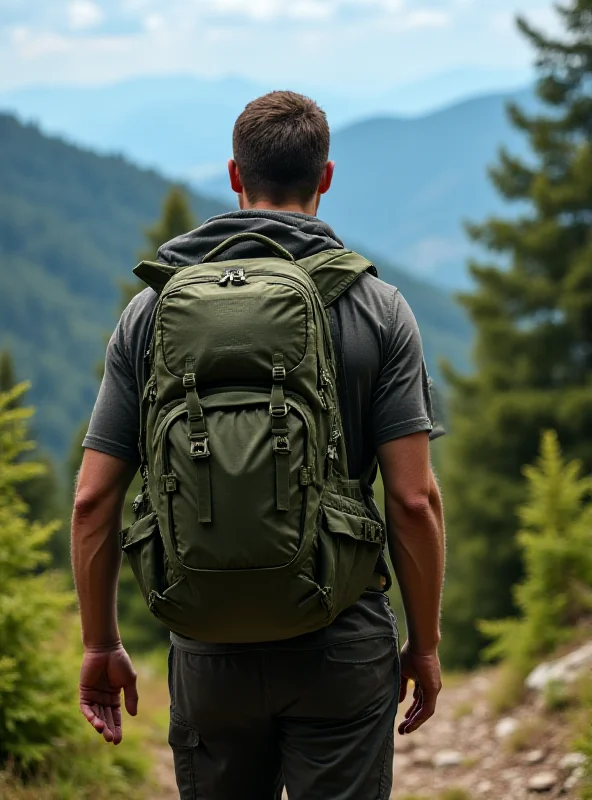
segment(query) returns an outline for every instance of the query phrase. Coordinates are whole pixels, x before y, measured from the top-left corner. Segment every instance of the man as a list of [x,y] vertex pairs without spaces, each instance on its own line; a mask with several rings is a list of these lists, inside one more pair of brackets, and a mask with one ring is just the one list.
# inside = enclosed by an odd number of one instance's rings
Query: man
[[[398,702],[404,698],[408,680],[415,682],[414,699],[398,732],[409,735],[433,715],[441,685],[438,655],[440,598],[443,578],[444,544],[442,508],[429,457],[431,407],[419,333],[412,312],[396,290],[366,272],[331,308],[334,344],[339,362],[339,402],[343,420],[350,479],[357,479],[377,455],[385,489],[388,544],[404,602],[409,638],[398,657],[396,624],[383,591],[367,591],[328,627],[287,640],[267,643],[214,645],[173,635],[169,659],[171,702],[170,738],[181,797],[208,800],[269,800],[279,798],[284,784],[290,800],[372,800],[389,797],[392,783],[393,727]],[[145,384],[144,355],[149,344],[156,293],[146,288],[126,308],[108,346],[105,375],[84,445],[85,452],[77,488],[72,529],[73,566],[80,603],[84,649],[79,700],[84,716],[109,743],[122,740],[120,692],[124,692],[126,710],[133,716],[137,710],[136,674],[122,644],[117,626],[116,589],[120,564],[119,538],[124,497],[138,466],[139,401]],[[250,103],[235,124],[229,176],[242,210],[217,217],[159,248],[159,261],[173,265],[191,265],[233,234],[246,231],[263,233],[298,259],[343,246],[333,231],[316,217],[320,199],[331,187],[334,165],[329,159],[329,130],[324,112],[310,99],[290,92],[274,92]],[[265,257],[266,253],[256,241],[241,242],[221,258]],[[383,556],[375,567],[387,587],[391,579]]]

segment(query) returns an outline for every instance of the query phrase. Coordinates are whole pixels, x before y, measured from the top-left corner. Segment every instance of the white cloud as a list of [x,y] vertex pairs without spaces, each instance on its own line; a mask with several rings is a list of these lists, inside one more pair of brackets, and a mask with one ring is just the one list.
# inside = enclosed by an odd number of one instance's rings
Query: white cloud
[[275,18],[281,13],[282,5],[281,0],[206,0],[205,5],[213,12],[222,15],[239,15],[249,17],[256,20],[267,20]]
[[103,13],[100,6],[90,0],[72,0],[68,6],[68,19],[69,25],[72,30],[86,30],[96,27],[103,20]]
[[10,32],[10,39],[12,44],[18,47],[26,43],[31,35],[28,27],[23,25],[14,27]]
[[306,21],[332,18],[337,16],[341,10],[353,7],[367,12],[369,16],[380,14],[388,16],[401,15],[401,21],[411,27],[431,26],[441,24],[445,16],[444,12],[428,8],[411,9],[407,7],[410,0],[201,0],[203,6],[211,13],[222,16],[230,16],[234,15],[267,22],[284,18],[291,18]]
[[287,6],[287,10],[290,16],[296,19],[303,19],[307,20],[324,19],[331,17],[335,11],[334,5],[324,0],[292,0]]
[[146,30],[152,32],[157,31],[163,27],[165,23],[164,17],[160,14],[156,13],[151,13],[146,16],[143,21],[144,27]]
[[[465,68],[522,68],[532,63],[533,52],[527,41],[517,33],[512,18],[518,10],[539,24],[550,27],[552,0],[329,0],[123,0],[64,0],[60,3],[41,3],[37,0],[0,0],[0,29],[3,22],[5,47],[0,49],[0,88],[43,82],[103,83],[141,74],[168,73],[193,74],[205,77],[240,76],[262,84],[299,85],[313,93],[316,87],[334,92],[337,97],[376,95],[425,76]],[[7,14],[5,3],[14,4]],[[108,29],[99,23],[108,19]]]
[[414,11],[410,11],[405,15],[404,22],[404,26],[410,28],[438,28],[447,26],[451,21],[451,17],[447,12],[429,9],[419,9]]

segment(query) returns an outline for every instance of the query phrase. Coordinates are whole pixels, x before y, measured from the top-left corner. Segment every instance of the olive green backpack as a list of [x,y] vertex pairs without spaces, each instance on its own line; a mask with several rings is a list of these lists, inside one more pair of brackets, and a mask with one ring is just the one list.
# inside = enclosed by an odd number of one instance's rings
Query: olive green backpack
[[[193,266],[177,267],[144,261],[133,271],[159,294],[149,358],[149,376],[142,402],[140,445],[144,488],[134,504],[136,522],[122,534],[122,543],[151,612],[173,632],[198,640],[223,643],[256,642],[284,639],[325,627],[373,583],[373,573],[384,539],[384,525],[370,504],[364,502],[366,487],[348,479],[347,460],[336,390],[336,368],[327,308],[372,264],[355,253],[341,249],[330,250],[297,262],[283,247],[258,233],[234,235]],[[212,262],[228,248],[244,239],[259,241],[272,251],[271,257]]]

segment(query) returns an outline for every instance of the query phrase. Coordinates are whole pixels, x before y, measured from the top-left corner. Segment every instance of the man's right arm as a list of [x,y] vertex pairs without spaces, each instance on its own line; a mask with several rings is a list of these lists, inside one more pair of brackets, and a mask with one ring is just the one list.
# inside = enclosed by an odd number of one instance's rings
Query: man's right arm
[[443,512],[439,490],[430,465],[428,432],[420,432],[387,442],[379,447],[378,456],[384,484],[387,527],[389,550],[404,603],[408,633],[408,641],[401,652],[402,680],[401,700],[404,696],[408,680],[413,679],[416,685],[415,700],[399,729],[401,733],[411,733],[433,715],[438,694],[441,688],[440,669],[437,650],[440,639],[440,613],[445,553]]

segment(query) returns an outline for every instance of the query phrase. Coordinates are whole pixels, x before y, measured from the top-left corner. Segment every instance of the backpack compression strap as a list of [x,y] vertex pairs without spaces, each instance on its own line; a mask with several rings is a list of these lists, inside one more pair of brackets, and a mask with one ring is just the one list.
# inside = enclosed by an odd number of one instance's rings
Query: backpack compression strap
[[355,252],[342,249],[333,249],[324,251],[312,256],[296,261],[298,265],[305,269],[314,281],[325,306],[328,307],[334,302],[366,271],[377,277],[377,270],[371,262]]

